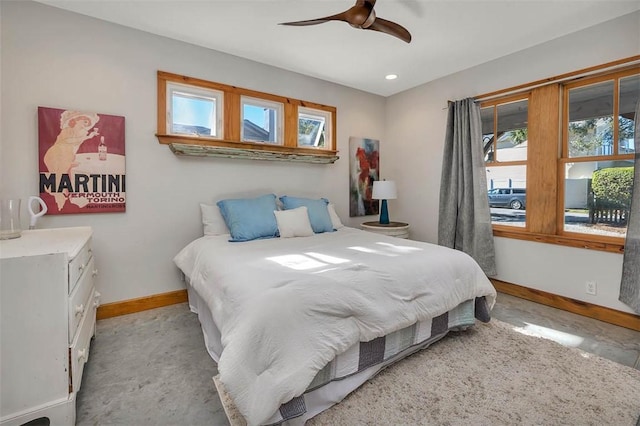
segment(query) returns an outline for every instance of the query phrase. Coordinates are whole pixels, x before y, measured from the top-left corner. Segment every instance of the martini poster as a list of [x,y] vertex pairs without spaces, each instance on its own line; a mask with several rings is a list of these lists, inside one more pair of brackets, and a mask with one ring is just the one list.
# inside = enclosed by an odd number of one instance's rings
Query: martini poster
[[125,212],[126,204],[125,145],[125,117],[83,111],[38,107],[39,177],[39,187],[40,197],[47,203],[48,214],[59,214]]

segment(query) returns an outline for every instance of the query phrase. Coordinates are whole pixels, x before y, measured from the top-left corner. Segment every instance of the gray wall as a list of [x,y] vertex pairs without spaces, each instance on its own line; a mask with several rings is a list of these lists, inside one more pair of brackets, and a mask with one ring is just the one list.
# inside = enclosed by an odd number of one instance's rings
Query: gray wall
[[[328,197],[337,204],[338,214],[352,227],[369,218],[348,219],[348,136],[381,139],[381,175],[397,181],[400,199],[389,202],[392,219],[410,222],[412,238],[432,242],[437,241],[437,212],[447,100],[460,99],[634,55],[640,54],[640,13],[634,13],[446,77],[386,99],[272,67],[27,1],[23,2],[0,2],[1,35],[1,99],[0,195],[25,198],[38,192],[37,141],[37,106],[74,108],[126,117],[127,176],[127,212],[123,214],[90,214],[44,217],[39,227],[93,226],[94,246],[99,269],[98,286],[106,302],[123,300],[184,288],[172,259],[179,249],[202,233],[198,205],[232,194],[271,192]],[[333,165],[322,165],[176,157],[156,140],[156,73],[157,69],[335,106],[338,110],[338,145],[342,158]],[[621,255],[508,239],[496,238],[499,279],[629,312],[626,306],[617,301],[622,259]],[[585,295],[584,281],[597,280],[598,295]],[[23,206],[23,227],[28,224]]]
[[[470,97],[640,54],[640,11],[604,23],[460,72],[387,98],[385,131],[389,142],[396,148],[387,153],[384,160],[394,166],[386,177],[395,179],[401,191],[394,207],[394,219],[411,222],[412,238],[432,242],[437,242],[437,219],[443,143],[447,116],[447,101]],[[498,279],[624,311],[632,311],[618,300],[623,255],[496,237]],[[585,294],[585,283],[588,279],[598,281],[598,294],[594,296]]]
[[[229,195],[269,192],[327,197],[336,203],[338,213],[347,224],[357,225],[364,218],[354,221],[348,219],[348,138],[354,136],[384,139],[384,98],[203,48],[119,26],[36,3],[26,2],[0,2],[1,26],[1,99],[0,196],[25,198],[38,192],[37,106],[84,110],[126,117],[127,212],[123,213],[45,216],[38,225],[44,228],[88,225],[94,228],[94,251],[99,272],[97,284],[105,302],[119,301],[184,288],[172,259],[183,246],[202,234],[199,203],[213,201]],[[157,109],[156,70],[166,71],[337,107],[338,148],[342,158],[332,165],[321,165],[262,161],[177,157],[155,138]],[[29,225],[23,204],[22,228]]]

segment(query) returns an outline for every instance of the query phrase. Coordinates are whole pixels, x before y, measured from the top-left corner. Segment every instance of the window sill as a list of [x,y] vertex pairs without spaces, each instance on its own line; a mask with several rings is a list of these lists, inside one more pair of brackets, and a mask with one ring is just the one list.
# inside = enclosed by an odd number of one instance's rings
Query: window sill
[[493,233],[494,237],[500,237],[517,239],[542,243],[561,245],[569,247],[603,251],[621,254],[624,254],[624,242],[617,242],[604,238],[601,240],[586,240],[582,238],[556,235],[536,234],[522,231],[499,229],[494,228]]
[[168,145],[174,154],[179,155],[246,159],[300,162],[326,164],[330,164],[338,160],[337,151],[314,148],[303,148],[269,144],[219,140],[209,138],[156,134],[160,143]]

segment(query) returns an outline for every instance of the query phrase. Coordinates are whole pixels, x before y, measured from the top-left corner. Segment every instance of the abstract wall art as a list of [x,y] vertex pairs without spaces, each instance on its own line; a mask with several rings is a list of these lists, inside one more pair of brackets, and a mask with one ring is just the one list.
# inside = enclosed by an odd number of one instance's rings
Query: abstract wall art
[[379,214],[379,204],[378,200],[372,200],[372,194],[373,182],[379,179],[379,141],[373,139],[354,137],[350,137],[349,142],[350,178],[350,217],[373,215]]

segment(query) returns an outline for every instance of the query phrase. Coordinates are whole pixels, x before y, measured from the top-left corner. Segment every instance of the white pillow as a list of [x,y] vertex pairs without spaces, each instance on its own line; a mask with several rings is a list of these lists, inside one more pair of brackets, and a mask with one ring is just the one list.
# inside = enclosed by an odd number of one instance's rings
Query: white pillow
[[336,212],[334,203],[329,203],[328,206],[328,210],[331,221],[334,229],[339,229],[343,227],[344,227],[339,217]]
[[303,206],[297,208],[288,210],[274,211],[281,239],[282,238],[314,236],[314,232],[311,226],[307,207]]
[[200,203],[204,235],[220,235],[229,234],[229,229],[228,229],[218,206],[216,205],[201,204]]

